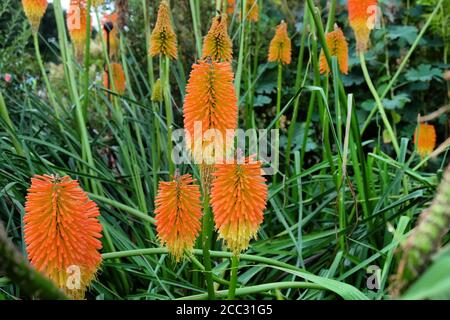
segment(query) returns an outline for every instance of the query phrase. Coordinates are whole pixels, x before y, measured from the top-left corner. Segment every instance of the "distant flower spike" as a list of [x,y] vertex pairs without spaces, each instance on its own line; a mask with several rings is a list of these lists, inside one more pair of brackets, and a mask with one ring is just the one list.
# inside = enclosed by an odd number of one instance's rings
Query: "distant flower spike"
[[[327,34],[326,37],[327,46],[329,50],[331,56],[336,56],[338,61],[340,72],[344,74],[348,74],[348,45],[345,37],[342,31],[339,27],[335,27],[335,30]],[[326,74],[330,73],[330,66],[329,68],[323,49],[320,55],[320,74]]]
[[[237,105],[237,99],[233,83],[233,71],[229,62],[217,62],[207,59],[200,61],[192,66],[190,78],[186,87],[186,93],[184,105],[184,127],[187,134],[186,138],[188,147],[193,153],[194,159],[199,163],[211,160],[210,164],[214,161],[210,158],[206,160],[203,152],[207,146],[215,145],[213,140],[223,147],[227,141],[231,141],[235,133],[229,132],[236,129],[238,112]],[[204,133],[209,130],[210,133],[214,129],[221,133],[221,138],[226,139],[226,141],[218,141],[213,136],[209,142],[198,139],[203,139]],[[222,154],[217,156],[220,158],[224,157],[229,148],[222,150]],[[197,132],[200,128],[196,130],[196,125],[201,127],[201,132]]]
[[154,84],[153,90],[152,93],[151,100],[155,102],[162,102],[163,100],[163,92],[161,82],[162,81],[158,78]]
[[378,12],[377,11],[378,0],[348,0],[348,11],[349,15],[350,25],[353,29],[355,33],[357,44],[357,52],[366,52],[368,48],[369,44],[369,39],[371,30],[375,27]]
[[103,78],[104,86],[110,90],[114,90],[118,93],[122,95],[125,93],[126,87],[126,80],[124,71],[122,65],[118,63],[114,62],[112,63],[111,64],[111,68],[112,74],[113,75],[109,76],[109,70],[105,70]]
[[204,40],[203,47],[203,57],[210,57],[216,61],[232,61],[232,41],[228,34],[227,29],[227,14],[223,14],[213,18],[211,27],[207,35]]
[[[82,0],[71,0],[69,9],[67,13],[67,25],[72,42],[75,50],[75,54],[78,59],[80,59],[83,57],[86,40],[90,33],[90,31],[88,35],[86,32],[87,28],[87,10],[85,2]],[[91,25],[89,29],[91,31]]]
[[27,17],[32,27],[33,31],[33,32],[37,32],[39,28],[41,20],[44,15],[47,8],[48,4],[47,0],[22,0],[22,3],[25,14]]
[[224,239],[227,247],[236,255],[248,248],[250,240],[255,238],[260,226],[263,221],[263,212],[266,206],[268,191],[265,178],[261,174],[261,162],[255,161],[253,157],[243,159],[243,163],[223,164],[219,164],[215,165],[216,171],[211,174],[216,178],[212,181],[211,198],[211,205],[213,209],[215,224],[220,237]]
[[430,154],[434,151],[436,144],[436,134],[435,127],[432,125],[421,123],[416,129],[414,136],[414,141],[418,151],[419,155],[423,158]]
[[170,57],[173,59],[177,59],[177,40],[176,35],[171,24],[170,15],[170,7],[166,1],[162,1],[159,7],[156,25],[152,33],[150,41],[150,55],[153,56],[161,55]]
[[270,43],[268,61],[271,62],[280,62],[284,64],[291,64],[291,41],[288,35],[287,28],[287,24],[283,21],[277,26],[275,35]]
[[27,251],[31,264],[46,275],[69,296],[75,299],[83,299],[86,290],[90,283],[94,279],[101,262],[101,256],[99,252],[102,246],[100,242],[102,227],[98,220],[99,212],[97,205],[89,199],[87,195],[80,187],[77,181],[67,176],[61,178],[51,175],[35,175],[30,186],[25,207],[24,226],[25,242],[27,246]]
[[201,193],[198,185],[194,184],[191,175],[187,174],[182,176],[176,175],[173,181],[169,182],[160,182],[158,193],[155,203],[156,208],[155,212],[156,226],[159,238],[162,244],[166,246],[177,262],[180,261],[185,251],[189,251],[193,249],[195,242],[200,230],[201,224],[200,222],[202,214]]

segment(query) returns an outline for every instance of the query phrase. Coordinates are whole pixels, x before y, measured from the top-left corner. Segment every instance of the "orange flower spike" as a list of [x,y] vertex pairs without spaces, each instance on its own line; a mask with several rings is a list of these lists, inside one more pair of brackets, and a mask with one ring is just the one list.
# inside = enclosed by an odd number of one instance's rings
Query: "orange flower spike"
[[100,240],[102,227],[98,220],[99,212],[97,205],[89,199],[87,195],[80,187],[77,181],[65,176],[61,178],[51,175],[36,175],[31,180],[32,184],[28,191],[25,208],[24,225],[25,240],[28,256],[32,265],[47,276],[68,295],[75,299],[83,299],[85,291],[95,276],[101,262],[101,256],[99,251],[102,247]]
[[171,57],[173,59],[177,59],[178,52],[177,51],[177,38],[175,33],[171,24],[170,15],[170,7],[166,1],[162,1],[159,7],[156,24],[151,36],[150,43],[150,55],[153,56],[162,55]]
[[75,54],[78,59],[82,58],[86,41],[88,34],[86,33],[87,23],[87,10],[84,1],[80,0],[71,0],[69,9],[67,13],[67,25],[72,42],[75,49]]
[[433,152],[435,148],[436,144],[436,134],[435,127],[432,125],[421,123],[416,129],[414,135],[414,141],[419,155],[423,158],[427,156]]
[[219,237],[224,239],[227,247],[236,255],[248,248],[250,240],[256,237],[258,231],[260,226],[263,221],[263,212],[266,206],[268,191],[265,178],[261,174],[261,162],[253,160],[253,157],[245,158],[242,164],[237,163],[231,164],[219,164],[215,166],[216,171],[211,174],[215,177],[212,184],[211,195],[211,204],[213,211],[216,228],[218,229]]
[[[326,37],[327,46],[330,52],[330,56],[336,56],[338,61],[340,71],[344,74],[348,74],[348,45],[345,37],[342,31],[339,27],[335,27],[335,30],[327,34]],[[330,73],[330,69],[327,62],[323,49],[320,55],[320,74],[326,74]]]
[[111,68],[112,74],[110,78],[109,76],[109,72],[105,70],[103,77],[103,81],[104,87],[105,87],[111,90],[115,90],[118,93],[122,95],[125,93],[126,87],[126,80],[124,71],[122,65],[114,62],[115,63],[111,63]]
[[169,182],[160,182],[157,197],[155,201],[155,213],[156,225],[158,236],[162,244],[166,246],[178,263],[186,250],[192,250],[201,227],[200,221],[202,216],[202,212],[201,195],[199,186],[193,183],[191,175],[187,174],[182,176],[176,175],[173,181]]
[[283,21],[277,26],[275,35],[270,43],[268,61],[271,62],[280,62],[284,64],[291,64],[291,41],[288,35],[287,30],[287,24]]
[[[233,83],[233,72],[230,62],[220,62],[210,61],[206,60],[202,60],[192,66],[192,69],[188,83],[186,87],[186,93],[184,105],[184,128],[188,132],[190,137],[194,137],[194,131],[196,122],[200,122],[202,126],[201,136],[209,129],[215,129],[221,132],[224,139],[227,139],[227,129],[233,130],[237,128],[237,120],[238,114],[237,103],[237,99]],[[194,141],[187,141],[187,145],[192,151]]]
[[207,35],[204,40],[203,47],[203,57],[210,57],[216,61],[232,61],[232,41],[228,34],[227,29],[227,14],[223,14],[213,18],[211,27]]
[[251,22],[257,22],[259,19],[259,6],[257,2],[257,0],[247,0],[246,4],[246,12],[247,20]]
[[[108,44],[108,33],[109,35],[109,44],[110,56],[113,57],[118,55],[119,47],[119,31],[117,23],[118,16],[119,15],[115,12],[109,15],[105,15],[103,21],[103,36],[106,44],[107,42]],[[112,27],[112,28],[109,32],[104,28],[106,27],[107,28]]]
[[39,28],[41,20],[44,15],[47,8],[48,4],[47,0],[22,0],[22,3],[25,14],[29,21],[32,27],[33,31],[33,32],[37,32]]
[[374,28],[375,16],[373,16],[377,14],[377,10],[378,0],[348,0],[348,9],[349,15],[350,25],[354,30],[357,43],[357,51],[367,52],[368,47],[369,43],[370,31]]

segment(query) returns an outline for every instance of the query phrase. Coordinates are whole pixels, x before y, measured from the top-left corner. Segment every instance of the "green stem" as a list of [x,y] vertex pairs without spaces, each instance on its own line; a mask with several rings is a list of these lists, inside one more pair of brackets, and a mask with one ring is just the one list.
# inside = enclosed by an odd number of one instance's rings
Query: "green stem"
[[[303,21],[303,30],[301,38],[301,43],[300,48],[297,65],[297,72],[295,85],[294,92],[297,92],[303,84],[302,83],[302,77],[303,63],[305,47],[307,33],[306,30],[308,23],[308,19],[309,15],[307,10],[305,10]],[[290,172],[289,171],[291,153],[292,145],[292,141],[294,137],[295,131],[295,125],[297,121],[300,96],[295,100],[291,122],[288,131],[288,139],[287,141],[285,158],[286,162],[286,173]]]
[[136,217],[152,224],[155,224],[155,219],[147,214],[137,209],[128,206],[121,203],[99,195],[93,193],[89,193],[89,197],[95,199],[99,201],[103,204],[108,204],[117,209],[122,210]]
[[239,257],[235,255],[231,258],[232,263],[231,266],[230,283],[228,293],[228,300],[234,300],[236,291],[237,283],[237,277],[239,265]]
[[169,176],[173,176],[175,170],[175,166],[172,157],[172,136],[173,118],[173,114],[171,102],[170,83],[169,78],[170,66],[170,62],[169,57],[161,56],[161,67],[163,71],[161,80],[163,89],[166,115],[167,135],[167,147],[169,170]]
[[[278,61],[278,66],[277,87],[277,99],[276,112],[276,116],[279,117],[276,122],[276,126],[275,126],[277,130],[280,130],[281,124],[281,119],[279,116],[281,112],[281,104],[282,82],[282,63]],[[279,152],[275,152],[274,167],[274,168],[278,168],[279,164]],[[277,176],[278,175],[274,174],[273,179],[273,184],[276,184],[277,180]],[[278,142],[276,146],[275,145],[276,150],[279,150],[279,147]]]
[[88,35],[86,38],[84,57],[84,61],[83,88],[84,95],[83,100],[83,113],[85,120],[87,119],[89,100],[89,82],[90,56],[90,52],[91,18],[90,14],[91,4],[91,0],[87,0],[86,8],[88,13],[86,16],[86,34]]
[[392,141],[393,146],[398,156],[400,155],[400,149],[397,140],[397,138],[392,128],[388,119],[381,100],[376,89],[373,84],[367,69],[364,53],[361,51],[359,55],[361,66],[365,80],[374,98],[379,112],[382,118],[384,124],[387,130]]
[[[165,254],[169,254],[167,248],[149,248],[145,249],[140,249],[121,251],[101,254],[104,260],[109,260],[111,259],[129,257],[146,255]],[[251,261],[257,263],[284,268],[289,270],[301,272],[305,272],[305,270],[283,262],[278,260],[260,256],[244,254],[242,254],[238,257],[242,260]],[[215,258],[223,258],[228,259],[232,258],[234,254],[230,252],[224,251],[214,251],[210,250],[208,253],[209,256]],[[195,249],[191,252],[196,255],[204,256],[204,250]]]
[[211,261],[210,252],[212,240],[212,214],[211,209],[209,203],[209,196],[208,191],[205,191],[203,197],[204,197],[203,204],[203,209],[204,213],[203,217],[202,234],[203,261],[205,269],[205,277],[207,286],[208,294],[209,299],[214,300],[215,296],[212,275],[212,265]]
[[[278,64],[277,89],[277,97],[276,114],[279,115],[281,110],[281,103],[282,83],[282,64],[280,61]],[[276,129],[280,129],[281,120],[279,118],[276,123]]]
[[197,54],[198,58],[201,58],[202,54],[202,38],[200,28],[200,23],[199,18],[200,20],[200,15],[198,11],[198,0],[190,0],[190,5],[194,31],[195,39]]
[[240,34],[240,42],[239,49],[238,64],[235,77],[235,86],[236,96],[239,97],[240,95],[241,80],[243,67],[244,57],[245,32],[247,23],[245,18],[246,16],[246,4],[247,0],[242,0],[241,5],[241,22],[240,29],[241,27]]
[[247,84],[247,101],[245,107],[245,124],[246,128],[253,128],[254,120],[254,116],[253,99],[254,97],[252,87],[253,89],[252,80],[251,54],[250,49],[250,39],[252,31],[252,27],[251,25],[247,28],[245,37],[246,37],[244,52],[245,52],[245,60],[244,65],[246,66]]
[[[198,268],[203,272],[205,272],[205,268],[201,262],[190,252],[186,252],[186,254],[194,265]],[[214,274],[212,274],[213,280],[217,283],[228,286],[230,286],[230,282],[217,276]]]
[[327,19],[326,29],[325,29],[327,33],[332,31],[334,22],[335,20],[336,2],[336,0],[331,0],[330,3],[330,7],[328,15],[328,21]]
[[[39,45],[38,34],[35,32],[33,32],[33,40],[35,51],[36,58],[43,78],[46,87],[49,100],[51,104],[55,111],[56,116],[59,120],[60,119],[59,108],[60,108],[56,101],[54,93],[49,81],[46,70],[45,69],[40,51]],[[62,127],[61,123],[59,127]]]

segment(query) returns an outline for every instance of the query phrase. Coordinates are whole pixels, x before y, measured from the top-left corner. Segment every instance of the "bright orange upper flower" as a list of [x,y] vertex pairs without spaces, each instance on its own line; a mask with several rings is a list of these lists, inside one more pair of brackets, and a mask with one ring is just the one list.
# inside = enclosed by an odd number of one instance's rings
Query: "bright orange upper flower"
[[227,0],[227,14],[233,14],[235,9],[235,0]]
[[189,173],[182,176],[176,175],[173,181],[169,182],[160,182],[158,193],[155,203],[156,208],[155,213],[156,225],[159,239],[163,244],[167,245],[169,252],[173,255],[177,262],[182,258],[183,254],[186,250],[192,250],[193,248],[201,226],[200,222],[202,214],[201,193],[198,185],[193,184],[194,181]]
[[115,90],[118,93],[122,95],[125,93],[126,87],[126,79],[124,71],[122,65],[118,63],[115,62],[111,63],[111,69],[112,73],[110,78],[108,70],[105,71],[103,77],[103,83],[105,87],[111,90]]
[[223,14],[213,18],[211,27],[207,35],[204,40],[203,47],[203,58],[210,57],[216,61],[232,61],[232,42],[228,34],[227,29],[227,15]]
[[150,55],[155,56],[160,54],[166,56],[168,56],[174,59],[177,59],[177,40],[176,35],[173,29],[170,18],[170,7],[166,1],[162,1],[159,7],[156,24],[151,36],[150,43]]
[[246,5],[246,19],[249,21],[253,22],[257,22],[259,18],[259,6],[257,2],[257,0],[247,0]]
[[287,25],[283,20],[277,27],[275,35],[270,43],[268,61],[271,62],[280,62],[284,64],[291,64],[291,41],[288,35],[287,30]]
[[23,7],[25,14],[27,17],[31,25],[34,32],[37,32],[39,28],[40,23],[43,16],[44,15],[48,5],[47,0],[22,0]]
[[[71,0],[69,9],[67,13],[67,25],[72,42],[75,49],[75,53],[77,58],[81,58],[83,56],[86,40],[88,36],[87,32],[87,11],[85,2],[82,0]],[[90,31],[89,34],[90,37]]]
[[[115,57],[118,55],[119,45],[119,29],[117,23],[118,15],[115,11],[114,13],[105,15],[102,21],[103,29],[103,37],[107,45],[109,40],[109,47],[110,57]],[[106,28],[111,28],[107,30]],[[109,34],[109,39],[108,37]]]
[[357,44],[357,50],[363,52],[367,51],[368,48],[370,32],[375,26],[377,12],[377,8],[378,0],[348,0],[348,8],[350,24],[353,29],[355,33]]
[[89,199],[87,195],[80,187],[77,181],[67,176],[61,178],[47,175],[36,175],[31,181],[31,187],[29,188],[25,208],[26,213],[24,217],[24,232],[28,256],[32,265],[38,270],[45,274],[60,288],[68,295],[75,299],[82,299],[89,284],[93,280],[101,262],[101,256],[99,252],[102,246],[100,242],[102,227],[98,220],[99,212],[97,205]]
[[[198,164],[210,160],[205,159],[206,153],[211,161],[209,164],[213,163],[212,157],[216,157],[223,158],[229,149],[228,142],[233,140],[234,133],[229,131],[236,129],[238,112],[237,107],[237,99],[233,83],[233,74],[230,62],[218,62],[207,59],[200,61],[192,66],[190,78],[186,87],[186,93],[184,105],[184,125],[187,135],[186,139],[188,148],[193,152],[194,158]],[[219,149],[215,148],[211,151],[209,148],[216,146],[217,143],[218,148],[223,147],[222,154],[218,154]],[[211,135],[207,137],[203,136],[207,130]],[[216,135],[213,133],[221,133]]]
[[263,212],[266,206],[268,191],[265,178],[261,174],[261,163],[254,160],[254,157],[244,158],[243,163],[225,164],[219,164],[215,165],[216,171],[211,174],[216,178],[212,181],[211,198],[211,204],[214,215],[215,224],[221,238],[225,240],[226,245],[234,254],[238,254],[242,251],[248,248],[250,240],[256,237],[257,232],[263,220]]
[[418,152],[421,157],[425,157],[433,152],[435,148],[436,144],[436,134],[435,127],[432,125],[421,123],[416,129],[414,135],[414,141]]
[[[337,27],[335,30],[327,34],[326,37],[327,46],[329,50],[331,56],[336,56],[338,61],[340,71],[344,74],[348,74],[348,45],[345,37],[341,29]],[[328,74],[330,71],[323,49],[320,56],[320,74]]]

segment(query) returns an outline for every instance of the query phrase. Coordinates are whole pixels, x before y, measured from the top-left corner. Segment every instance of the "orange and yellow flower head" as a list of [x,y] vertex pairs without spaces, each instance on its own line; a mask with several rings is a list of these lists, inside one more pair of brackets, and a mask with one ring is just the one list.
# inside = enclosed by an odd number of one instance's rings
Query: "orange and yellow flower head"
[[237,99],[233,83],[233,72],[230,62],[216,62],[209,58],[200,61],[192,66],[190,78],[186,87],[186,94],[184,104],[184,126],[186,133],[186,142],[187,146],[191,151],[196,162],[201,163],[213,164],[216,159],[225,157],[226,153],[230,151],[230,141],[233,141],[234,132],[233,131],[237,126],[238,109],[237,108]]
[[29,21],[31,25],[34,32],[37,32],[39,28],[41,20],[44,15],[47,8],[48,4],[47,0],[22,0],[22,3],[25,14]]
[[204,40],[203,47],[203,58],[209,57],[213,60],[218,61],[232,61],[232,41],[228,34],[227,27],[227,14],[223,14],[213,18],[211,27],[207,35]]
[[256,237],[258,231],[260,226],[263,221],[263,212],[266,206],[268,190],[265,180],[261,173],[261,163],[252,157],[248,157],[232,164],[216,164],[211,192],[211,204],[214,215],[215,225],[218,231],[220,238],[224,239],[227,247],[236,255],[248,248],[250,240]]
[[[118,14],[115,12],[113,13],[104,15],[102,22],[103,28],[103,35],[105,43],[108,44],[109,40],[109,49],[110,57],[117,57],[119,49],[119,30],[117,22],[118,18]],[[105,28],[111,28],[109,31]]]
[[73,44],[75,50],[75,54],[78,59],[80,59],[83,57],[86,40],[90,33],[92,28],[89,25],[89,33],[87,33],[87,10],[85,2],[81,0],[71,0],[69,9],[67,13],[67,25],[71,40]]
[[190,174],[180,176],[176,174],[172,182],[160,182],[158,193],[155,203],[155,213],[156,225],[158,236],[162,244],[166,246],[177,262],[180,261],[185,251],[189,251],[193,249],[195,242],[200,230],[201,226],[202,209],[200,187],[195,184]]
[[357,52],[366,52],[368,48],[369,44],[369,39],[371,30],[375,27],[375,23],[377,18],[377,8],[378,0],[348,0],[348,9],[350,25],[354,30],[357,43]]
[[162,1],[159,7],[156,24],[151,36],[150,43],[150,55],[153,56],[161,55],[170,57],[173,59],[177,59],[178,52],[177,51],[177,38],[172,26],[170,18],[170,7],[166,1]]
[[246,19],[251,22],[257,22],[259,19],[259,6],[257,0],[247,0],[246,5]]
[[97,205],[89,199],[86,193],[82,190],[77,181],[65,176],[61,178],[51,175],[37,175],[32,178],[25,205],[24,228],[25,240],[28,256],[32,265],[47,276],[70,297],[76,299],[83,299],[86,289],[94,278],[101,262],[101,256],[99,251],[102,247],[100,240],[102,227],[98,220],[99,212]]
[[[111,90],[115,90],[117,93],[122,95],[125,93],[126,87],[126,79],[124,71],[122,65],[119,63],[114,62],[110,64],[111,68],[111,70],[107,69],[104,73],[103,77],[103,81],[104,87],[105,87]],[[110,74],[109,70],[110,71],[112,72],[111,76]]]
[[271,62],[280,62],[284,64],[291,64],[291,40],[288,35],[287,28],[287,24],[283,21],[277,26],[275,35],[270,43],[268,61]]
[[416,129],[414,135],[414,140],[417,150],[419,154],[422,158],[427,156],[433,152],[435,148],[436,144],[436,134],[435,127],[432,125],[420,123]]
[[[348,74],[348,45],[345,36],[340,28],[336,27],[334,31],[331,32],[326,35],[326,42],[331,56],[336,56],[338,61],[339,67],[340,72],[344,74]],[[320,74],[326,74],[330,73],[330,68],[327,62],[326,57],[322,49],[320,56]]]

